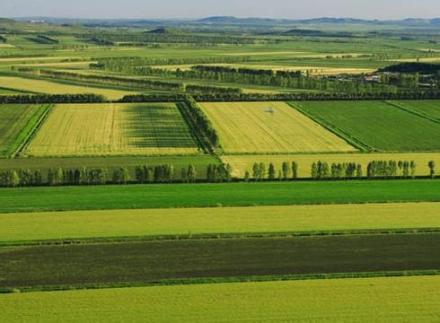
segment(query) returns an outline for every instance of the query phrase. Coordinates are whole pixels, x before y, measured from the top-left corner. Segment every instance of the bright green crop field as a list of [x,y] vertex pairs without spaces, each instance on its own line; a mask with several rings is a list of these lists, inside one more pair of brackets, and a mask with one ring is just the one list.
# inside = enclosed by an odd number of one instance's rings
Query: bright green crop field
[[8,157],[16,152],[16,151],[27,139],[30,134],[34,129],[41,118],[47,111],[49,107],[48,105],[43,106],[41,105],[0,105],[0,157]]
[[401,101],[395,102],[399,105],[409,110],[434,119],[440,122],[440,100],[419,100],[415,101],[411,100],[404,100],[406,101]]
[[0,190],[0,213],[13,212],[53,211],[69,210],[157,208],[195,207],[240,206],[281,205],[310,204],[338,204],[400,202],[440,202],[440,181],[434,180],[405,180],[383,181],[350,181],[304,182],[252,183],[157,185],[104,186],[68,187],[10,188]]
[[307,102],[295,103],[291,104],[351,142],[357,143],[360,147],[369,150],[395,152],[436,151],[440,150],[440,124],[435,122],[418,116],[381,101],[329,101],[325,102]]
[[440,317],[440,276],[421,276],[419,277],[399,277],[323,280],[295,281],[178,286],[170,286],[55,292],[44,292],[0,295],[0,310],[3,320],[10,322],[59,322],[61,317],[63,322],[141,322],[152,321],[160,323],[179,322],[203,323],[210,322],[285,322],[316,321],[339,322],[345,321],[362,322],[380,321],[385,322],[436,322]]
[[42,240],[79,239],[118,238],[154,236],[179,236],[208,235],[262,233],[273,234],[287,232],[306,233],[362,230],[431,229],[440,229],[440,203],[390,203],[386,204],[315,205],[299,206],[275,206],[219,208],[157,209],[133,210],[78,211],[11,214],[0,214],[0,243],[23,243]]

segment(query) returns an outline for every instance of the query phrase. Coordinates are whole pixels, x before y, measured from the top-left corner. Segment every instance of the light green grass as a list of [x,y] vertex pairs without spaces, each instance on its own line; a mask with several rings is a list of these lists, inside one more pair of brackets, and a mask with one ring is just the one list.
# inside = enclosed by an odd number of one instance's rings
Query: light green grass
[[238,233],[259,233],[362,230],[440,228],[440,203],[398,203],[394,204],[327,205],[307,206],[285,206],[217,208],[163,209],[58,212],[11,214],[0,214],[0,242],[26,241],[60,239],[73,239],[114,238],[144,236]]
[[55,292],[46,292],[0,295],[0,311],[5,322],[111,322],[192,322],[315,322],[319,321],[334,322],[435,322],[440,319],[440,276],[422,276],[418,277],[374,278],[271,282],[178,286],[170,286]]

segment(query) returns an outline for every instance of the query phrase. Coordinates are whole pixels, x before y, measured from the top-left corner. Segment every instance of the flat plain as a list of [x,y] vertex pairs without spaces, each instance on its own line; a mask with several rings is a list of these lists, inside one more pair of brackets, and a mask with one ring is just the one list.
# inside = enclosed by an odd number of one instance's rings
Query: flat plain
[[260,276],[277,277],[287,275],[307,275],[315,277],[320,274],[370,273],[404,271],[413,271],[417,272],[435,270],[440,266],[440,235],[425,233],[407,234],[372,234],[298,237],[209,239],[168,240],[60,245],[47,245],[0,247],[1,260],[0,265],[0,288],[10,289],[45,288],[51,289],[62,287],[112,287],[120,285],[139,285],[163,283],[174,280],[182,280],[242,278]]
[[251,206],[290,205],[375,203],[402,202],[440,202],[440,181],[432,180],[408,180],[390,181],[376,180],[362,181],[288,182],[248,183],[226,183],[222,184],[136,185],[91,186],[14,188],[7,188],[0,190],[0,212],[5,213],[17,212],[119,209],[170,208],[196,207]]
[[115,100],[120,99],[126,95],[137,93],[135,92],[95,87],[90,87],[66,84],[43,80],[29,79],[20,77],[0,76],[0,87],[8,89],[24,91],[33,93],[54,94],[87,94],[91,93],[93,94],[102,95],[108,99]]
[[220,143],[225,153],[263,153],[328,152],[353,152],[357,150],[340,138],[284,103],[276,102],[243,102],[241,103],[204,103],[200,105],[213,123],[218,132],[220,139]]
[[356,142],[368,150],[391,152],[411,152],[436,151],[440,150],[440,124],[417,116],[381,101],[329,101],[325,102],[296,102],[291,104],[349,140]]
[[9,157],[16,152],[16,151],[24,142],[36,126],[40,119],[48,109],[48,105],[0,105],[0,157]]
[[424,229],[440,229],[440,203],[422,203],[404,203],[328,205],[288,206],[232,207],[218,208],[158,209],[130,210],[80,211],[22,213],[16,216],[9,214],[0,214],[0,243],[27,242],[49,240],[113,238],[171,236],[191,236],[201,234],[213,235],[220,234],[263,234],[292,232],[297,233],[304,233],[369,230]]
[[436,120],[440,122],[440,100],[407,100],[403,101],[397,101],[396,103],[403,107],[407,109]]
[[31,156],[43,157],[60,156],[94,156],[123,155],[176,155],[195,154],[199,152],[197,145],[191,134],[190,130],[175,104],[85,104],[81,105],[58,105],[54,107],[46,121],[28,146],[24,154]]
[[42,292],[18,294],[0,295],[0,310],[5,321],[48,322],[59,322],[60,317],[66,322],[143,322],[147,321],[162,322],[219,322],[219,317],[223,322],[262,321],[268,322],[307,321],[325,321],[332,322],[351,321],[356,322],[371,321],[372,312],[377,321],[398,322],[406,321],[421,322],[430,322],[437,321],[440,314],[439,276],[422,276],[416,277],[361,278],[357,279],[317,280],[249,283],[207,284],[184,286],[166,286],[54,292]]

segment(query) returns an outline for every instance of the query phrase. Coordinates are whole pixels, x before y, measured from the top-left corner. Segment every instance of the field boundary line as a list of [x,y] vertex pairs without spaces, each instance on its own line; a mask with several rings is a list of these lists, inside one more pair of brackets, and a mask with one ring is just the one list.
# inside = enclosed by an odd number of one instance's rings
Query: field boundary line
[[358,149],[362,152],[372,152],[376,151],[374,148],[366,144],[357,138],[352,136],[322,119],[312,115],[306,112],[302,107],[300,103],[293,102],[289,101],[288,104],[291,108],[295,109],[299,112],[318,124],[335,135],[344,140],[350,145]]
[[202,240],[254,239],[259,238],[290,238],[313,237],[348,236],[373,235],[404,235],[427,234],[436,234],[440,233],[440,227],[428,227],[424,228],[405,228],[389,229],[385,228],[379,229],[357,229],[335,230],[323,230],[264,232],[253,232],[231,233],[217,232],[219,233],[173,234],[134,236],[117,236],[81,238],[72,238],[41,240],[34,240],[0,241],[0,248],[18,246],[49,246],[72,245],[83,245],[104,244],[157,241]]
[[47,104],[45,105],[45,110],[35,124],[27,136],[20,145],[11,156],[11,158],[14,158],[22,152],[28,145],[32,139],[36,134],[48,116],[52,110],[53,104]]
[[116,283],[104,284],[93,284],[93,283],[74,286],[73,285],[40,286],[20,288],[0,288],[0,298],[2,294],[44,292],[53,292],[72,291],[87,290],[132,288],[166,286],[187,285],[203,285],[218,284],[241,283],[252,283],[275,282],[291,281],[320,280],[351,279],[359,279],[397,277],[440,276],[440,270],[436,269],[431,270],[413,270],[391,271],[355,272],[347,272],[323,274],[269,275],[264,275],[258,276],[254,275],[246,276],[224,277],[191,278],[175,279],[171,279],[157,280],[149,282]]
[[214,153],[214,149],[209,145],[208,141],[204,139],[205,137],[201,131],[199,129],[190,116],[187,110],[188,109],[187,104],[186,102],[177,102],[176,105],[181,115],[185,122],[188,126],[190,130],[190,132],[193,137],[205,153],[213,155],[212,154]]
[[394,101],[386,100],[385,103],[391,106],[400,110],[417,116],[421,118],[426,119],[433,122],[438,123],[440,124],[440,119],[438,119],[434,117],[432,117],[427,114],[422,113],[411,109],[411,108],[406,107],[398,102]]

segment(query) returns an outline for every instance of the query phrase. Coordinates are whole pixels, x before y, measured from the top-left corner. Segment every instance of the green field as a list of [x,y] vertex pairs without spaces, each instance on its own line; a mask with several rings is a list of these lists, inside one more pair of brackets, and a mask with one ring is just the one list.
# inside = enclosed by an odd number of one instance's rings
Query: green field
[[351,235],[278,238],[218,239],[146,241],[96,244],[8,247],[0,248],[1,259],[0,268],[0,288],[16,288],[25,289],[31,287],[53,288],[60,287],[114,286],[124,284],[132,285],[156,283],[169,280],[215,278],[292,275],[310,275],[340,273],[435,270],[440,267],[440,234],[430,234]]
[[42,157],[124,155],[172,155],[197,154],[199,150],[196,142],[176,105],[171,103],[167,104],[147,104],[92,104],[56,105],[24,153],[24,155]]
[[420,100],[414,101],[410,100],[406,100],[402,101],[393,102],[404,108],[414,112],[423,116],[426,116],[440,122],[440,100]]
[[438,291],[440,284],[440,276],[423,276],[419,277],[402,277],[297,281],[179,286],[168,286],[56,292],[46,292],[0,295],[0,310],[4,320],[12,322],[22,321],[31,322],[59,322],[60,316],[64,322],[141,322],[150,321],[167,323],[172,322],[219,322],[219,317],[223,322],[263,321],[267,322],[310,321],[326,321],[330,322],[353,321],[371,321],[373,314],[376,321],[397,322],[407,321],[416,322],[432,322],[437,320],[440,315],[440,295]]
[[353,231],[363,230],[432,229],[440,229],[440,203],[390,203],[384,204],[334,205],[284,206],[221,208],[160,209],[140,210],[73,211],[64,212],[24,213],[15,216],[11,214],[0,214],[0,243],[24,243],[47,240],[118,238],[136,237],[181,236],[191,237],[195,235],[240,234],[274,234],[287,232],[302,233]]
[[399,202],[440,202],[440,181],[434,180],[402,180],[397,181],[358,181],[312,182],[256,183],[210,184],[152,185],[61,187],[52,187],[0,189],[0,212],[21,212],[98,209],[169,208],[178,207],[252,206],[277,205],[312,204],[337,204]]
[[9,157],[15,153],[23,145],[35,128],[42,117],[47,111],[49,107],[48,105],[0,105],[0,157]]
[[381,101],[328,101],[326,102],[296,102],[291,104],[297,108],[342,136],[368,150],[392,152],[437,151],[440,149],[440,124],[434,122],[407,112]]

